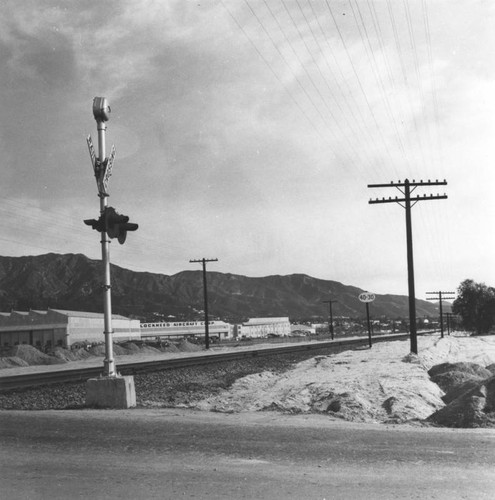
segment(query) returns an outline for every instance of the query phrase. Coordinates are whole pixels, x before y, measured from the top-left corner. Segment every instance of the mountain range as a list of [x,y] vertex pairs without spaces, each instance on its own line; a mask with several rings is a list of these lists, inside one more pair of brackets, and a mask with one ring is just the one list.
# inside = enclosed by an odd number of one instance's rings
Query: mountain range
[[[329,308],[325,300],[335,300],[332,306],[333,315],[357,318],[366,316],[365,306],[357,297],[365,290],[333,281],[314,278],[304,274],[280,275],[253,278],[229,273],[207,272],[208,306],[210,316],[233,322],[252,317],[266,317],[289,316],[291,320],[312,320],[328,318]],[[98,260],[92,260],[81,254],[58,254],[50,253],[45,255],[16,257],[0,256],[0,311],[39,309],[49,308],[97,312],[103,312],[102,275],[102,263]],[[170,318],[200,320],[204,304],[202,270],[184,271],[170,276],[145,272],[136,272],[112,264],[111,268],[112,312],[147,321]],[[384,316],[394,319],[408,317],[408,297],[399,295],[376,295],[375,301],[370,304],[370,313],[375,318]],[[438,306],[427,301],[416,300],[417,317],[438,317]]]

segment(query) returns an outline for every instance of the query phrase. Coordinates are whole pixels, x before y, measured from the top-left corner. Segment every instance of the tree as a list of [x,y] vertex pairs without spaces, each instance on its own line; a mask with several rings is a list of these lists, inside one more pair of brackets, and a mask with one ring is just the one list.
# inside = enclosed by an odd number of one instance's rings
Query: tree
[[461,317],[463,327],[478,334],[487,333],[492,325],[495,323],[495,289],[487,286],[483,283],[477,283],[470,279],[466,279],[459,286],[457,292],[457,297],[453,304],[453,313]]

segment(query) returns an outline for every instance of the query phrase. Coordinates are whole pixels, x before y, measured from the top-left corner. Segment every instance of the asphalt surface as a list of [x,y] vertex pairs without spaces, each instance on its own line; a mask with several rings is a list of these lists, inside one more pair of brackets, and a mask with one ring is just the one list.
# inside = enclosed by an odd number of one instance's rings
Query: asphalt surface
[[0,411],[0,496],[3,500],[18,499],[175,499],[179,498],[242,499],[414,499],[492,499],[495,488],[495,430],[461,430],[346,423],[323,416],[283,415],[270,412],[251,414],[216,414],[183,410],[135,410],[114,410],[30,411]]

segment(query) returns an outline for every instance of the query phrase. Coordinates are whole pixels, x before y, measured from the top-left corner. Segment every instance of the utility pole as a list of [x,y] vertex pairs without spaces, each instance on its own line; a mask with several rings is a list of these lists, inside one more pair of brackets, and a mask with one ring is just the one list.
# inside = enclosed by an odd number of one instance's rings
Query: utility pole
[[395,187],[402,193],[402,197],[375,199],[370,199],[368,204],[391,203],[397,203],[405,209],[406,217],[407,258],[408,276],[409,313],[410,323],[410,344],[411,352],[416,354],[418,353],[417,340],[415,295],[414,272],[412,232],[411,209],[417,202],[427,200],[446,199],[448,195],[435,195],[411,196],[411,193],[418,187],[447,185],[447,181],[429,181],[422,181],[416,182],[413,178],[412,182],[407,179],[403,182],[400,181],[396,183],[392,182],[388,184],[369,184],[367,188],[382,188]]
[[202,263],[203,277],[204,302],[205,324],[205,348],[209,350],[209,325],[208,308],[207,289],[206,266],[206,262],[217,262],[218,260],[217,258],[211,259],[207,259],[203,258],[198,260],[190,260],[189,263]]
[[327,301],[322,301],[322,303],[328,303],[329,305],[329,332],[331,336],[331,339],[334,340],[334,334],[333,319],[332,304],[338,301],[336,300],[325,300]]
[[453,313],[449,312],[451,313],[445,313],[445,314],[447,318],[447,330],[449,336],[450,334],[451,328],[453,331]]
[[[427,300],[439,300],[440,322],[441,338],[444,338],[443,315],[442,300],[452,300],[456,297],[451,295],[455,295],[455,292],[449,292],[435,291],[433,292],[426,292],[426,294],[432,294],[437,296],[435,297],[427,298]],[[442,295],[450,295],[446,297]]]

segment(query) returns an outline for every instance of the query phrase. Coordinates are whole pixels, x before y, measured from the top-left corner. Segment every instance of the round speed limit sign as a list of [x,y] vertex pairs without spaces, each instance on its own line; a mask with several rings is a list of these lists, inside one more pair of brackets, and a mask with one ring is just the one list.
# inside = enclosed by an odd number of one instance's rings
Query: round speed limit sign
[[373,302],[375,299],[375,294],[367,292],[363,292],[365,293],[361,293],[358,297],[360,301],[366,303]]

